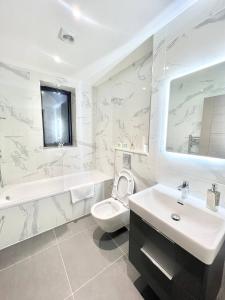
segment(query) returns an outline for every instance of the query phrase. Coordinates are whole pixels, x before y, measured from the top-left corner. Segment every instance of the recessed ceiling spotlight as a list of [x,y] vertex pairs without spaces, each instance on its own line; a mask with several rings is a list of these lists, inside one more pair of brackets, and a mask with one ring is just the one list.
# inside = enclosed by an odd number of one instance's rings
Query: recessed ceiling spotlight
[[67,32],[62,28],[60,28],[58,35],[59,39],[63,41],[64,42],[66,42],[72,44],[74,42],[74,38],[73,35]]
[[56,55],[54,55],[53,58],[56,63],[61,63],[62,61],[60,57]]
[[76,5],[72,10],[73,16],[77,19],[79,20],[81,17],[81,12],[78,6],[77,8]]

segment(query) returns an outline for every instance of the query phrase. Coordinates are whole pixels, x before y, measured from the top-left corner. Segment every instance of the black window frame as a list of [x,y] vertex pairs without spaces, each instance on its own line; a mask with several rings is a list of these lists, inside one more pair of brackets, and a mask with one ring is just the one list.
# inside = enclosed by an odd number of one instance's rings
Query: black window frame
[[57,147],[59,146],[59,142],[48,144],[45,140],[45,136],[44,117],[44,113],[43,104],[42,91],[60,92],[60,93],[65,95],[67,96],[68,116],[68,129],[69,141],[70,142],[62,144],[65,146],[71,146],[73,145],[72,132],[72,118],[71,99],[71,93],[72,92],[61,89],[51,87],[43,85],[40,86],[41,96],[42,114],[42,119],[43,137],[43,141],[44,147]]

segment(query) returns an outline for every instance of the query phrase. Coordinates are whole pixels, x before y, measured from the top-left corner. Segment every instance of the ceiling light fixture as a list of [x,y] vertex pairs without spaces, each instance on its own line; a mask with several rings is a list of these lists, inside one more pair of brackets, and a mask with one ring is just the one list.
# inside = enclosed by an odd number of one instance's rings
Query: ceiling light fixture
[[93,19],[87,16],[83,13],[81,11],[79,7],[77,6],[70,6],[66,1],[62,0],[58,0],[58,2],[62,4],[65,8],[71,12],[75,19],[84,21],[93,25],[98,26],[103,26]]
[[54,55],[53,58],[56,63],[61,63],[62,61],[60,57],[56,55]]
[[74,7],[72,10],[73,16],[77,19],[79,20],[81,17],[81,12],[79,8],[78,7]]

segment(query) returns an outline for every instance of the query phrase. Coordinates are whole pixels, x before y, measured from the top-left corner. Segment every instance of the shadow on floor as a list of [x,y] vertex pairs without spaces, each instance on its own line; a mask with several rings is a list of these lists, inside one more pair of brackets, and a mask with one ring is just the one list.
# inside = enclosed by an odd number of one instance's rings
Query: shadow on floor
[[104,250],[112,250],[119,247],[123,247],[126,243],[128,243],[129,238],[129,234],[127,228],[124,227],[112,233],[107,233],[103,231],[102,231],[98,226],[93,233],[93,239],[96,245],[100,248]]
[[127,242],[128,242],[129,238],[128,228],[124,227],[120,229],[115,232],[111,233],[110,234],[111,238],[115,239],[118,246],[121,246]]
[[143,297],[146,300],[160,300],[150,287],[148,284],[147,286],[147,284],[142,277],[139,277],[134,283],[135,286],[140,293]]
[[112,250],[117,248],[117,246],[112,241],[112,239],[108,233],[104,232],[98,227],[97,227],[93,233],[93,240],[97,246],[101,249],[106,250]]

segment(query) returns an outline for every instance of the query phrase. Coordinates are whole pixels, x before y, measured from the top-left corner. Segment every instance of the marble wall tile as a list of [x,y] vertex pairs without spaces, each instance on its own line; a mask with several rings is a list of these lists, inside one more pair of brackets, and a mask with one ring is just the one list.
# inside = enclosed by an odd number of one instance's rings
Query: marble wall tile
[[[199,72],[195,72],[188,76],[177,79],[171,83],[170,96],[167,141],[167,146],[171,151],[188,153],[188,137],[190,134],[194,136],[200,137],[202,124],[203,106],[205,98],[220,95],[225,93],[225,82],[224,78],[225,68],[225,64],[219,64],[219,65],[202,70]],[[217,100],[220,111],[224,105],[222,101]],[[198,146],[192,149],[197,153],[199,152]]]
[[[208,1],[200,0],[170,23],[164,28],[154,35],[153,44],[153,54],[151,88],[151,116],[150,121],[149,156],[143,157],[133,154],[131,162],[132,166],[131,170],[136,174],[137,190],[141,189],[156,182],[161,182],[175,188],[185,179],[190,180],[191,193],[205,201],[206,197],[206,191],[210,187],[211,183],[216,182],[221,192],[221,204],[225,207],[225,160],[208,159],[167,153],[165,150],[167,106],[168,102],[168,87],[171,79],[194,71],[207,65],[214,64],[212,62],[225,61],[224,50],[225,49],[223,28],[225,25],[225,2],[218,0]],[[114,95],[112,86],[111,88],[109,83],[101,86],[98,91],[97,104],[96,159],[97,167],[102,170],[106,170],[113,175],[114,165],[117,174],[122,166],[122,154],[113,151],[113,116],[110,110],[110,97],[107,95]],[[114,102],[117,106],[127,97],[132,93],[123,94],[114,96]],[[119,122],[115,124],[117,129],[123,126],[123,120],[121,117]],[[122,132],[117,130],[118,136],[122,138]],[[143,136],[144,131],[140,130],[139,134]],[[125,89],[126,83],[123,83]]]
[[56,227],[81,217],[90,213],[92,204],[110,197],[110,194],[112,190],[112,180],[106,180],[95,185],[95,196],[91,198],[72,204],[70,194],[69,192],[62,193],[57,195],[33,201],[5,209],[0,209],[0,250],[9,246]]
[[[152,88],[152,52],[150,48],[142,58],[131,65],[96,88],[94,97],[96,102],[96,112],[95,116],[96,120],[95,130],[96,144],[96,167],[112,176],[122,168],[122,157],[121,152],[115,152],[114,147],[120,143],[127,144],[128,148],[132,147],[137,150],[142,151],[144,142],[148,143],[150,111],[150,104]],[[139,172],[139,166],[143,166],[139,161],[143,159],[137,156],[133,156],[134,161],[133,166],[137,165],[136,169],[137,179],[137,185],[141,190],[141,187],[146,186],[141,179],[141,173],[146,174],[148,170]],[[144,182],[150,184],[147,178]]]
[[[166,125],[166,121],[168,94],[168,86],[171,79],[180,75],[191,72],[214,62],[225,60],[224,53],[225,46],[223,40],[224,35],[221,29],[225,26],[224,11],[225,5],[224,1],[198,1],[189,9],[170,23],[166,28],[156,34],[154,39],[153,54],[157,53],[157,60],[153,60],[153,82],[160,82],[161,86],[152,96],[152,105],[156,108],[155,112],[157,115],[151,119],[151,136],[153,127],[154,132],[154,136],[159,138],[160,142],[153,145],[156,163],[155,174],[157,181],[175,187],[185,179],[189,180],[192,194],[200,197],[205,201],[207,188],[214,182],[218,183],[221,191],[221,202],[224,207],[225,192],[224,188],[225,180],[225,164],[224,160],[211,159],[207,159],[189,156],[184,156],[176,154],[170,154],[165,151]],[[166,40],[162,45],[163,49],[158,55],[158,45],[160,40]],[[158,65],[161,70],[162,62],[164,62],[164,70],[160,75],[157,70]],[[160,113],[162,118],[157,118]]]
[[[28,70],[23,70],[14,66],[0,63],[0,116],[5,118],[0,120],[0,147],[3,157],[1,163],[2,167],[3,179],[5,184],[14,184],[22,182],[31,181],[47,177],[55,176],[92,169],[95,165],[95,145],[93,131],[93,116],[94,106],[92,102],[92,90],[88,85],[76,82],[74,80],[52,76]],[[51,84],[66,86],[76,89],[76,109],[72,118],[75,123],[76,132],[72,132],[75,138],[74,147],[65,147],[62,149],[49,149],[43,148],[43,137],[40,90],[40,81],[47,82]]]
[[[149,123],[147,117],[150,107],[146,105],[147,93],[151,98],[149,156],[132,155],[131,168],[135,178],[137,191],[158,182],[174,187],[180,184],[182,180],[186,179],[190,181],[191,193],[205,200],[207,188],[214,182],[218,183],[221,194],[221,203],[225,208],[225,160],[206,159],[167,153],[165,149],[167,104],[168,98],[168,86],[171,79],[202,67],[207,64],[224,60],[225,37],[222,29],[225,25],[225,2],[220,0],[207,1],[199,0],[190,8],[179,16],[154,36],[153,49],[139,64],[131,66],[130,69],[98,87],[93,100],[91,88],[83,83],[72,82],[66,79],[19,69],[5,64],[0,64],[0,115],[7,119],[0,119],[1,132],[0,137],[0,147],[3,152],[2,167],[5,183],[16,183],[91,169],[95,166],[107,174],[114,176],[122,167],[122,153],[113,150],[115,143],[122,142],[130,143],[133,136],[139,148],[141,147],[142,137],[146,135]],[[68,195],[64,194],[56,197],[38,201],[34,204],[30,203],[0,213],[0,236],[3,243],[0,248],[28,237],[42,231],[87,213],[92,203],[77,204],[72,210]],[[40,79],[44,81],[76,87],[77,147],[58,149],[43,149],[42,142],[39,83]],[[135,82],[135,75],[139,79],[137,86]],[[49,220],[49,216],[54,217],[54,222]],[[110,196],[111,191],[109,187],[107,197]],[[18,230],[13,227],[15,223]]]

